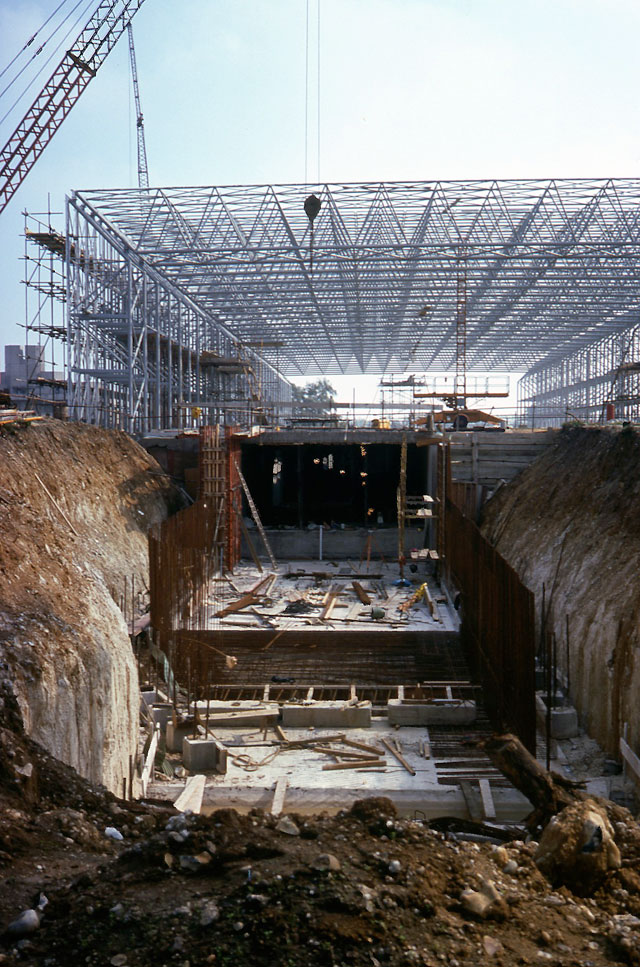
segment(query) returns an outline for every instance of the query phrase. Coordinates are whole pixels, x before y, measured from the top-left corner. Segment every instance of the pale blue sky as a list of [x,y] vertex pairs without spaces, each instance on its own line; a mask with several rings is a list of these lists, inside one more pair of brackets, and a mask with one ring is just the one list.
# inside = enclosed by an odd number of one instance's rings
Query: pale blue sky
[[[637,173],[640,149],[637,101],[640,4],[635,0],[320,0],[320,180],[326,181],[575,176],[631,176]],[[305,171],[305,0],[147,0],[133,21],[152,185],[303,182]],[[48,192],[54,210],[63,210],[65,193],[74,188],[127,186],[136,182],[134,121],[125,35],[113,51],[0,219],[0,344],[24,341],[24,311],[21,210],[46,211]],[[0,70],[55,8],[59,0],[0,0]],[[316,108],[317,0],[309,0],[311,19],[311,62],[309,178],[317,179]],[[0,142],[6,142],[15,124],[0,127]],[[0,101],[0,117],[11,103],[13,90]]]

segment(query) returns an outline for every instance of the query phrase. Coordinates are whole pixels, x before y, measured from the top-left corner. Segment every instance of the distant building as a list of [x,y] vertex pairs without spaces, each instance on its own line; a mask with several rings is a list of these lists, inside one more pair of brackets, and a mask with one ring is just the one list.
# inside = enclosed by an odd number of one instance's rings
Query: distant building
[[54,416],[58,418],[66,418],[66,382],[63,371],[47,369],[43,346],[25,345],[9,345],[4,348],[5,369],[0,374],[0,390],[11,397],[14,408],[34,410],[42,415]]

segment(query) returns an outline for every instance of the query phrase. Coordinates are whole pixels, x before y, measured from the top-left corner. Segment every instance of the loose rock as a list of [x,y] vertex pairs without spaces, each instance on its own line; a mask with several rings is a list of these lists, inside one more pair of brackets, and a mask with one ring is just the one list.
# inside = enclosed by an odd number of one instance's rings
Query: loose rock
[[285,815],[279,821],[276,826],[277,831],[290,836],[300,836],[300,831],[298,827],[290,817]]
[[555,886],[564,884],[580,896],[588,896],[596,890],[609,870],[620,868],[621,856],[613,837],[613,829],[604,811],[595,801],[589,799],[568,806],[552,819],[544,830],[535,854],[535,861],[539,868]]
[[338,859],[333,854],[325,853],[326,854],[321,854],[316,857],[311,864],[314,869],[322,871],[325,870],[334,871],[338,871],[341,869],[341,865]]
[[460,899],[464,910],[480,919],[490,919],[503,920],[507,918],[509,914],[508,906],[499,893],[492,881],[483,880],[479,891],[468,889],[461,894]]

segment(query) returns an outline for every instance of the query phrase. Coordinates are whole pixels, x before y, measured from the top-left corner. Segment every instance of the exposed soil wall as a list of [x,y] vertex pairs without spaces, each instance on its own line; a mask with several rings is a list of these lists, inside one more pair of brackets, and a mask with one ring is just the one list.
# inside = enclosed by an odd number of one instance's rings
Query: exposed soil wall
[[624,723],[628,723],[630,744],[637,750],[640,746],[640,434],[634,428],[566,428],[544,455],[496,493],[483,510],[482,531],[536,594],[536,613],[540,617],[543,583],[550,612],[549,624],[555,629],[560,673],[567,675],[566,619],[569,615],[569,665],[571,698],[579,712],[582,725],[610,754],[619,755],[619,740]]
[[80,774],[119,793],[129,768],[129,755],[135,752],[139,706],[137,670],[120,604],[125,576],[141,588],[148,583],[147,527],[165,517],[176,493],[153,459],[126,434],[80,424],[46,422],[0,427],[0,675],[9,682],[17,698],[27,732],[58,758],[76,768]]

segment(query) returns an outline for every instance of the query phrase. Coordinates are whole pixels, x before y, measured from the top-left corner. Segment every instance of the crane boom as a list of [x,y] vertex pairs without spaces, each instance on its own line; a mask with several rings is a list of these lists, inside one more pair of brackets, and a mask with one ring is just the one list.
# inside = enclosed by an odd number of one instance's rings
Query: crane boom
[[129,22],[128,27],[129,50],[136,114],[137,140],[138,184],[138,188],[149,188],[149,181],[144,126],[139,89],[132,25]]
[[49,79],[0,153],[0,213],[5,208],[111,50],[135,14],[145,0],[101,0],[88,22]]

